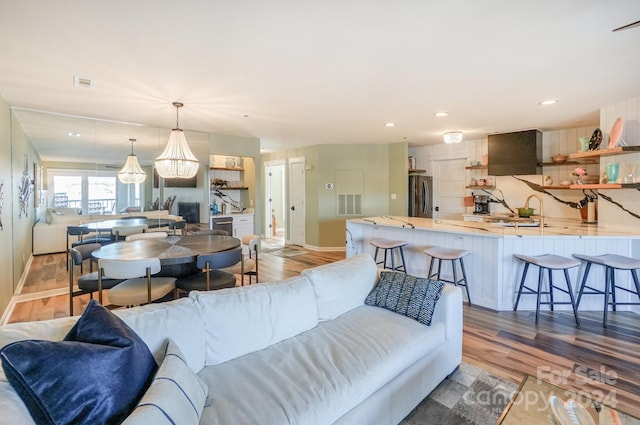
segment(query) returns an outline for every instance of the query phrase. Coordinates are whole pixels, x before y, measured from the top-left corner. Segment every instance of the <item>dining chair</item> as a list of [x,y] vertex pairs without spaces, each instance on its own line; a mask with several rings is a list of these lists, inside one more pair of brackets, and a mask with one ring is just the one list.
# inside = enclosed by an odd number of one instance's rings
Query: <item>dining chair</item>
[[228,236],[229,234],[228,232],[224,230],[214,229],[209,229],[205,230],[199,230],[194,233],[197,235],[219,235]]
[[168,225],[168,229],[172,231],[172,235],[176,235],[176,231],[178,230],[180,231],[180,235],[184,235],[186,232],[186,221],[182,220],[180,221],[175,221],[171,223]]
[[123,281],[109,291],[109,302],[114,305],[123,306],[131,306],[145,304],[164,297],[175,290],[175,277],[167,277],[151,276],[161,271],[160,259],[156,258],[147,258],[149,259],[128,260],[100,259],[98,263],[100,271],[99,276],[99,288],[102,288],[103,277],[107,276],[117,279],[123,279]]
[[251,284],[251,276],[255,276],[255,281],[257,284],[259,279],[258,270],[258,254],[260,246],[260,237],[257,235],[244,235],[241,240],[242,243],[243,255],[247,252],[247,256],[243,258],[243,262],[239,262],[230,267],[223,268],[222,271],[236,275],[236,274],[241,276],[241,285],[244,286],[244,277],[246,274],[249,278],[249,284]]
[[121,226],[114,226],[112,229],[112,235],[116,241],[122,240],[120,238],[135,234],[148,232],[148,225],[144,224],[145,225]]
[[[103,246],[97,242],[92,244],[86,244],[69,250],[70,257],[69,262],[69,312],[72,317],[74,313],[73,299],[77,296],[88,294],[93,300],[93,293],[98,292],[99,303],[102,303],[102,290],[110,289],[123,281],[118,279],[113,279],[103,276],[101,285],[99,282],[99,273],[98,271],[80,275],[77,280],[77,286],[74,280],[74,266],[81,265],[85,259],[90,258],[91,253]],[[99,287],[103,288],[99,291]]]
[[176,279],[176,289],[188,292],[193,290],[206,291],[234,287],[236,283],[236,278],[234,274],[225,272],[220,269],[232,266],[240,262],[240,273],[244,274],[244,258],[242,254],[242,247],[238,247],[230,250],[207,254],[198,255],[196,264],[198,269],[204,271]]
[[80,245],[97,243],[104,244],[112,243],[113,241],[110,237],[102,236],[95,234],[88,236],[86,236],[93,232],[89,228],[82,226],[67,226],[66,239],[66,245],[67,249],[66,256],[67,271],[69,268],[69,236],[76,236],[77,240],[71,243],[71,247],[76,247]]
[[130,241],[146,239],[161,239],[166,238],[168,237],[168,233],[163,231],[160,231],[156,232],[149,232],[132,234],[125,237],[125,241]]

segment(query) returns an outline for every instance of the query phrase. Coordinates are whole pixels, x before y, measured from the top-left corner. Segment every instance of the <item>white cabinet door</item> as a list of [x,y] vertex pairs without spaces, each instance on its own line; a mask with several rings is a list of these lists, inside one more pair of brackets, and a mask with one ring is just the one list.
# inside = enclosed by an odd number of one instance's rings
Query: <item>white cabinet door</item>
[[242,238],[242,236],[249,234],[254,234],[253,215],[233,215],[233,236],[237,238]]

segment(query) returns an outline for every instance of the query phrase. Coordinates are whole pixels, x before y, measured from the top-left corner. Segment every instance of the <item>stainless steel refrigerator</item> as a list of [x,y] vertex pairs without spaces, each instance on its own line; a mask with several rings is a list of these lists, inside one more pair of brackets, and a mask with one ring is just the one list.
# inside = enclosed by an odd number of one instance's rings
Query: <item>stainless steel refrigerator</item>
[[433,176],[410,175],[409,178],[409,205],[408,212],[410,217],[421,217],[432,218],[433,200],[432,193],[432,188]]

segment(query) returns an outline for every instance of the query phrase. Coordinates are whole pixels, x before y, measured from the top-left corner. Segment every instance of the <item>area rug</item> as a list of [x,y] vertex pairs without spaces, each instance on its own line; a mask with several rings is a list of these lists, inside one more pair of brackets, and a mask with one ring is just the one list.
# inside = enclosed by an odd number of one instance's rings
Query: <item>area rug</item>
[[399,425],[495,425],[519,384],[503,379],[475,366],[463,362],[459,369],[448,379],[444,381],[407,416]]
[[284,247],[286,248],[281,248],[276,250],[268,251],[262,251],[269,254],[285,258],[295,257],[296,256],[308,253],[308,251],[300,250],[301,249],[292,248]]

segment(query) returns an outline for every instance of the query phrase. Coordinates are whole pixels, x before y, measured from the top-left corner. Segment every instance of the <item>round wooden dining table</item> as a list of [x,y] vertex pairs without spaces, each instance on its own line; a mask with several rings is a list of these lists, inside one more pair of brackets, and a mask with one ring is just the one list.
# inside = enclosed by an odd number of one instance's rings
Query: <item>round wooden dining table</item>
[[197,272],[196,262],[198,255],[225,251],[239,247],[242,242],[238,239],[230,236],[218,235],[187,235],[183,236],[170,236],[160,239],[144,239],[125,242],[119,242],[103,246],[91,254],[94,259],[109,259],[128,260],[154,258],[159,258],[162,268],[159,275],[166,276],[180,277]]

